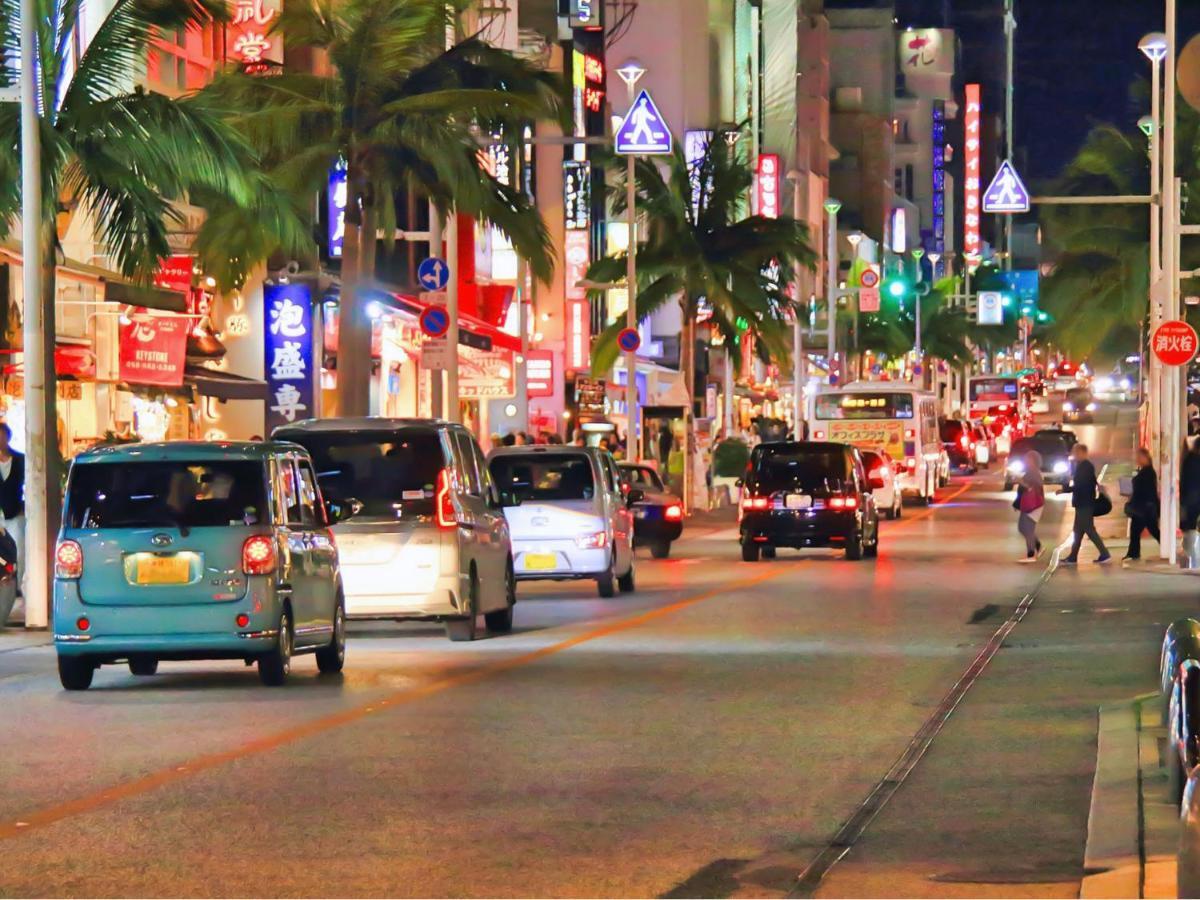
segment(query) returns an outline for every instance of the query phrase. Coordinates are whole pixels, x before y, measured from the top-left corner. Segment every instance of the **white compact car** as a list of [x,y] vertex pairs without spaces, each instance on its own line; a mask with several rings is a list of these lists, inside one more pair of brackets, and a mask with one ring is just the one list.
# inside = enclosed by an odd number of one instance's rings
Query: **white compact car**
[[371,418],[310,420],[274,430],[273,438],[303,445],[312,457],[323,496],[353,513],[333,528],[339,552],[347,618],[444,621],[447,635],[453,641],[475,640],[477,616],[483,613],[488,630],[507,633],[512,627],[515,582],[509,532],[499,494],[490,477],[482,453],[471,433],[461,426],[440,420]]
[[610,453],[594,448],[553,445],[505,447],[492,451],[487,465],[505,500],[504,513],[511,532],[516,579],[521,580],[596,580],[600,597],[614,596],[614,581],[623,593],[634,590],[633,519],[631,507],[643,494],[635,488],[623,495],[618,469]]
[[861,450],[864,464],[869,477],[878,477],[882,482],[882,486],[874,486],[873,491],[876,508],[888,519],[899,519],[903,513],[902,493],[897,482],[892,460],[881,447],[877,451]]

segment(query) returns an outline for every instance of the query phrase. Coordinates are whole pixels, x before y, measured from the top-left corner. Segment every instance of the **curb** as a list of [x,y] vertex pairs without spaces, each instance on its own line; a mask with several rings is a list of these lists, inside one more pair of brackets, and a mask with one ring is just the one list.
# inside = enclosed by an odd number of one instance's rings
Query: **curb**
[[1132,702],[1100,706],[1097,719],[1097,756],[1088,817],[1084,862],[1084,875],[1080,888],[1080,898],[1141,898],[1142,871],[1139,811],[1138,725],[1136,708]]

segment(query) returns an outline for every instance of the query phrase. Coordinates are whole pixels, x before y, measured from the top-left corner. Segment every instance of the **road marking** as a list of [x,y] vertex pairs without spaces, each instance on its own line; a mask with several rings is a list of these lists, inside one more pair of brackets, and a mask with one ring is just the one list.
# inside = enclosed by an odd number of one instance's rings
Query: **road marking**
[[[317,718],[247,742],[231,749],[202,755],[131,780],[25,815],[19,820],[0,824],[0,841],[26,835],[59,822],[151,791],[232,762],[271,751],[294,742],[363,720],[380,709],[405,705],[452,688],[473,684],[499,674],[528,665],[585,643],[629,630],[719,596],[758,585],[794,571],[805,561],[774,562],[760,574],[714,588],[615,622],[602,625],[545,647],[396,692],[352,708]],[[892,526],[889,530],[894,531],[929,518],[939,507],[935,505]],[[968,491],[970,484],[965,484],[945,498],[945,503]]]

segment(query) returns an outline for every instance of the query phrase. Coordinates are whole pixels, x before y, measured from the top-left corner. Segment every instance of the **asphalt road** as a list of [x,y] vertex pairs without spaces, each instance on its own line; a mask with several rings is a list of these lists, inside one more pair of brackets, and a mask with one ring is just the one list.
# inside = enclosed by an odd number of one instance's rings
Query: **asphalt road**
[[[639,558],[636,594],[600,601],[588,585],[522,586],[513,635],[452,646],[435,626],[355,626],[344,678],[318,678],[311,657],[298,661],[287,689],[260,688],[255,672],[236,663],[166,663],[155,678],[134,678],[118,667],[103,669],[85,695],[60,692],[49,646],[23,646],[0,653],[0,896],[535,896],[782,895],[875,785],[1019,600],[1038,583],[1043,567],[1015,565],[1022,547],[997,467],[955,482],[932,509],[906,507],[903,520],[883,523],[879,560],[849,563],[838,554],[781,552],[778,560],[743,564],[731,528],[692,535],[665,562]],[[1014,893],[1010,869],[1021,866],[1032,893],[1070,893],[1078,887],[1094,740],[1094,697],[1140,679],[1147,627],[1126,645],[1127,666],[1111,672],[1060,721],[1039,718],[1040,677],[1061,686],[1065,648],[1025,656],[1010,649],[1046,614],[1035,607],[938,737],[912,777],[819,890],[830,895],[981,895],[980,880]],[[1127,414],[1077,431],[1104,453],[1127,456],[1131,420]],[[1028,823],[1045,811],[1036,771],[1047,753],[1062,776],[1043,785],[1059,807],[1054,841]],[[1003,756],[978,797],[976,745]],[[1041,529],[1056,540],[1066,527],[1065,505],[1055,497]],[[1079,570],[1075,592],[1105,594],[1094,572]],[[986,710],[975,701],[1004,685]],[[1059,591],[1060,572],[1044,591]]]

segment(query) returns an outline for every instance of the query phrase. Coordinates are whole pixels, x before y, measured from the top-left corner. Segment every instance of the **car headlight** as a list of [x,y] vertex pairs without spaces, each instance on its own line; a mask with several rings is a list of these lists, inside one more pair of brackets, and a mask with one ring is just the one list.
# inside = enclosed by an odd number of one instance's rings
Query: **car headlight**
[[1113,389],[1114,384],[1113,379],[1110,377],[1103,377],[1097,380],[1097,387],[1101,390],[1105,391]]
[[1091,402],[1086,405],[1086,411],[1092,412],[1097,409],[1097,405],[1095,402]]
[[1069,464],[1065,461],[1060,460],[1053,464],[1053,472],[1059,475],[1066,474],[1069,470]]
[[1008,464],[1007,468],[1009,472],[1016,474],[1023,474],[1025,470],[1025,466],[1023,462],[1019,461],[1013,461]]
[[1065,401],[1063,406],[1064,411],[1073,411],[1075,407],[1073,403],[1069,401]]
[[1128,378],[1122,378],[1120,382],[1120,386],[1122,390],[1130,390],[1132,386],[1132,381]]

